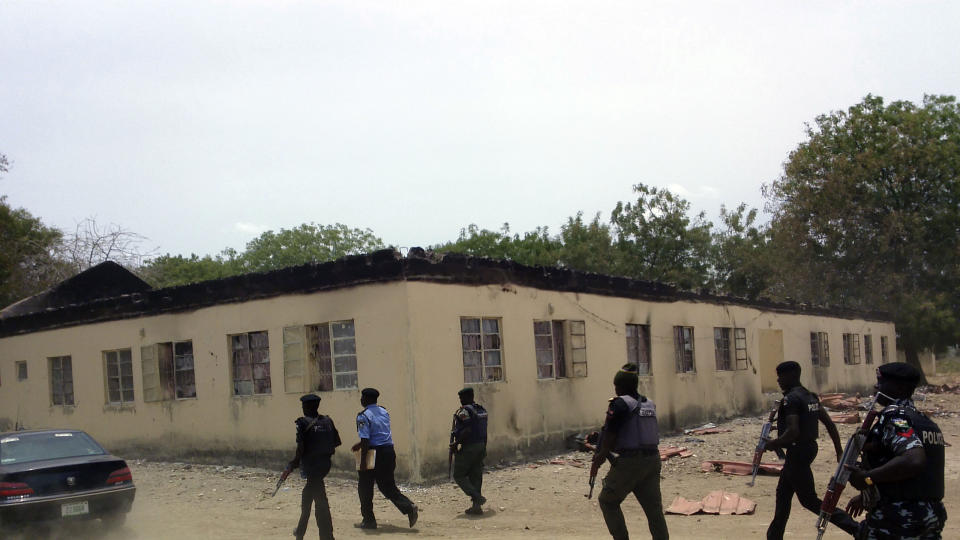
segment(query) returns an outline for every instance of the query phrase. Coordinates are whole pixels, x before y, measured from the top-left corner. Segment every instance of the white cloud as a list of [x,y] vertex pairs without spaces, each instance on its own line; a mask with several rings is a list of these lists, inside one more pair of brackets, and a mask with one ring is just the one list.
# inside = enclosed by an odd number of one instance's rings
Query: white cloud
[[234,229],[239,232],[247,234],[258,235],[267,230],[265,226],[250,223],[240,222],[235,222],[234,225]]

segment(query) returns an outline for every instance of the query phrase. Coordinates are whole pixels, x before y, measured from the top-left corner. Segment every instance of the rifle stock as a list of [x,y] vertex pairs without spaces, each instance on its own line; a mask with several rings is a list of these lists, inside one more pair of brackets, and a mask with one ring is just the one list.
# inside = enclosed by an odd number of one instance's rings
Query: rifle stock
[[848,441],[836,470],[829,482],[827,490],[824,495],[816,525],[818,531],[817,540],[821,540],[831,516],[837,505],[840,496],[850,477],[850,471],[846,466],[854,466],[858,460],[868,432],[877,414],[875,407],[879,393],[874,398],[870,404],[866,417],[861,425]]

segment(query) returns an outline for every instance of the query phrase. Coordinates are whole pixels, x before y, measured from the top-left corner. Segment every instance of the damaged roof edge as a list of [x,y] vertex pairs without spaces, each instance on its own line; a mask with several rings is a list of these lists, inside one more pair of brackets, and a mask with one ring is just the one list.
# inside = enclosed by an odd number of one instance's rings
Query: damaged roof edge
[[368,254],[349,256],[331,262],[306,264],[263,273],[246,274],[180,286],[151,290],[48,309],[43,311],[0,319],[0,337],[24,334],[64,327],[168,313],[190,311],[205,307],[292,294],[300,294],[372,284],[406,280],[469,285],[515,285],[562,292],[575,292],[658,302],[685,301],[751,307],[767,311],[891,322],[889,315],[885,313],[740,298],[684,291],[667,284],[552,267],[526,266],[507,260],[481,258],[452,253],[430,256],[414,249],[406,259],[391,248]]

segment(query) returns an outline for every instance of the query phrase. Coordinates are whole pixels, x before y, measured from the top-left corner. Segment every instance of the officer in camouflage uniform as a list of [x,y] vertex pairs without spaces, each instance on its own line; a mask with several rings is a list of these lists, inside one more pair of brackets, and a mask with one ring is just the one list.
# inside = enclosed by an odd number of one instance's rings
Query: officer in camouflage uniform
[[603,461],[609,458],[611,462],[610,470],[603,480],[603,487],[598,499],[608,530],[615,540],[625,540],[629,538],[628,532],[620,505],[628,494],[633,493],[643,509],[647,518],[649,530],[654,540],[667,540],[669,536],[663,511],[660,487],[661,462],[658,449],[659,438],[655,404],[650,399],[638,393],[638,373],[636,365],[626,363],[614,377],[614,387],[617,397],[610,400],[598,450],[593,459],[591,475],[595,475]]
[[339,435],[331,418],[318,413],[321,398],[314,394],[308,394],[301,397],[303,416],[295,420],[297,448],[294,459],[288,464],[285,476],[295,469],[301,467],[302,476],[306,477],[306,483],[302,491],[301,514],[297,527],[292,534],[299,540],[303,540],[310,517],[311,505],[315,505],[315,514],[321,540],[333,540],[333,526],[324,483],[324,479],[331,467],[331,458],[341,441]]
[[[779,364],[776,368],[778,383],[784,394],[778,411],[777,438],[767,442],[766,450],[786,449],[786,459],[776,488],[775,513],[767,531],[767,540],[782,540],[791,509],[794,493],[804,508],[818,515],[822,501],[817,495],[811,465],[818,453],[818,422],[823,423],[832,439],[838,463],[842,455],[842,448],[837,428],[825,409],[821,407],[818,396],[800,384],[801,368],[797,362],[787,361]],[[842,510],[835,509],[829,521],[849,534],[854,535],[858,528],[858,523]]]
[[465,511],[466,514],[479,515],[483,513],[482,506],[487,500],[481,495],[482,484],[483,462],[486,452],[488,414],[484,407],[474,402],[474,389],[467,387],[458,392],[461,406],[454,415],[454,426],[451,445],[456,456],[453,475],[458,486],[471,498],[472,506]]
[[[862,463],[851,470],[850,483],[859,490],[876,489],[880,499],[874,508],[867,508],[867,516],[856,538],[863,540],[887,540],[900,539],[939,540],[947,517],[942,500],[944,493],[945,444],[943,434],[935,422],[917,410],[911,398],[914,390],[920,379],[920,372],[909,364],[898,362],[879,366],[877,370],[878,401],[885,407],[869,433],[864,446]],[[846,509],[856,517],[864,511],[863,495],[858,495],[851,500]]]

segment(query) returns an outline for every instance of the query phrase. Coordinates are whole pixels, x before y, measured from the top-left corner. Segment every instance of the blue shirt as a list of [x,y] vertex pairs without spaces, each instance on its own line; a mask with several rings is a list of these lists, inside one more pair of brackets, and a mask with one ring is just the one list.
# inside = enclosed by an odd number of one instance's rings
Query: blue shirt
[[390,418],[386,409],[376,404],[370,404],[357,417],[357,428],[358,434],[361,439],[368,439],[371,447],[375,447],[389,445],[393,445],[390,427]]

